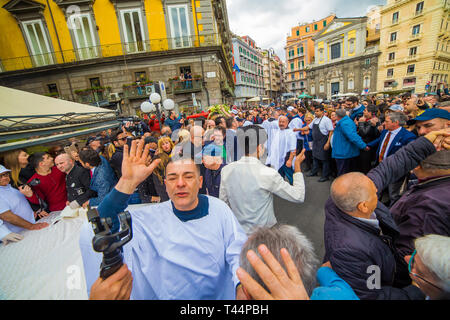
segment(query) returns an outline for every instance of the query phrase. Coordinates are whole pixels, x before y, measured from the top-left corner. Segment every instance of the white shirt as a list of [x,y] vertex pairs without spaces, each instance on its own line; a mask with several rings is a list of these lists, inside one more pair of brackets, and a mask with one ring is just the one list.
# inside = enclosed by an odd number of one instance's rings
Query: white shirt
[[[392,142],[395,138],[396,135],[401,131],[402,127],[399,127],[399,128],[393,131],[389,131],[391,132],[390,139],[387,146],[386,151],[384,155],[383,160],[387,157],[388,151]],[[386,133],[386,134],[380,146],[380,153],[383,145],[389,133]]]
[[[298,129],[303,128],[304,124],[301,118],[296,117],[291,120],[288,126],[291,129]],[[304,140],[303,135],[301,135],[300,131],[298,131],[294,133],[296,133],[297,139],[299,139]]]
[[373,212],[370,217],[370,219],[361,218],[357,217],[355,218],[361,221],[378,229],[380,229],[379,224],[379,222],[376,216],[376,214],[377,213]]
[[[239,282],[235,272],[239,266],[239,259],[241,248],[248,238],[228,206],[222,201],[216,198],[208,196],[209,210],[206,216],[184,222],[177,217],[172,208],[172,202],[168,201],[155,205],[149,205],[129,210],[132,217],[133,239],[123,247],[123,258],[133,276],[133,286],[130,299],[139,300],[151,300],[155,299],[170,300],[234,300],[236,287]],[[85,271],[87,289],[89,290],[99,275],[102,254],[94,251],[92,247],[92,239],[94,235],[91,225],[86,221],[81,230],[79,243]]]
[[4,223],[3,220],[0,219],[0,241],[6,236],[11,233],[12,233]]
[[[9,211],[16,215],[33,224],[35,224],[34,212],[33,211],[24,195],[18,190],[14,188],[9,184],[6,186],[0,186],[0,213],[3,213]],[[12,232],[17,233],[24,230],[23,228],[13,225],[5,221],[4,224]]]
[[[290,152],[295,151],[297,142],[296,134],[290,129],[280,129],[272,131],[271,144],[270,148],[268,152],[268,157],[266,163],[271,165],[274,169],[278,170],[284,165],[286,156]],[[294,162],[294,158],[292,161]]]
[[262,226],[272,227],[277,221],[274,213],[273,204],[273,194],[274,194],[286,200],[297,203],[303,203],[305,196],[305,186],[302,172],[293,173],[293,186],[286,182],[276,170],[266,166],[259,160],[254,157],[247,157],[243,156],[240,160],[227,165],[221,170],[221,182],[219,194],[219,198],[226,202],[230,207],[244,230],[249,234],[255,227]]
[[246,120],[243,125],[243,127],[251,125],[253,125],[253,122]]
[[[331,119],[326,116],[321,117],[323,118],[316,118],[309,124],[309,128],[312,129],[314,124],[319,124],[319,128],[320,132],[324,135],[328,135],[330,131],[334,131],[334,128]],[[320,125],[319,123],[320,121]]]

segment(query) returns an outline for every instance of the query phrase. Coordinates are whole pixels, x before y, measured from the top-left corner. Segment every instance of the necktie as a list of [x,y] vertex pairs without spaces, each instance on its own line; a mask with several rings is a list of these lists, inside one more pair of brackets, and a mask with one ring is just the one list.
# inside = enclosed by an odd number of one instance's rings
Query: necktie
[[379,157],[379,162],[383,162],[382,161],[386,152],[387,147],[390,139],[391,133],[389,130],[387,137],[386,137],[381,150]]

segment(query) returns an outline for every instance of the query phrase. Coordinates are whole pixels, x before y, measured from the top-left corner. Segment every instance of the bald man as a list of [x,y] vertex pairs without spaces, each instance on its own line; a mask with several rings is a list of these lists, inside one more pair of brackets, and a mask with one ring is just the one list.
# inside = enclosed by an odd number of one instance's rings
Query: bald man
[[287,177],[288,180],[291,185],[293,184],[293,162],[296,154],[297,140],[296,134],[288,127],[289,123],[289,119],[285,116],[279,116],[278,123],[279,130],[274,130],[272,133],[270,149],[267,161],[274,169],[278,171],[283,178]]
[[72,158],[67,153],[62,153],[55,158],[55,165],[61,172],[66,173],[66,182],[67,196],[68,200],[66,204],[70,206],[73,210],[80,207],[86,208],[89,202],[89,199],[97,197],[97,192],[90,189],[90,174],[88,170],[76,164]]
[[[423,295],[417,287],[410,285],[400,285],[399,279],[404,279],[404,274],[398,273],[403,263],[398,255],[394,245],[399,231],[388,208],[378,201],[378,197],[385,187],[419,165],[421,161],[436,152],[436,147],[432,143],[440,139],[435,131],[408,144],[368,173],[367,176],[354,172],[343,175],[336,179],[331,186],[331,196],[325,205],[326,219],[324,227],[325,253],[324,262],[329,261],[334,271],[351,286],[360,299],[424,299]],[[450,147],[450,130],[447,134],[448,147]],[[444,134],[442,130],[438,134]]]

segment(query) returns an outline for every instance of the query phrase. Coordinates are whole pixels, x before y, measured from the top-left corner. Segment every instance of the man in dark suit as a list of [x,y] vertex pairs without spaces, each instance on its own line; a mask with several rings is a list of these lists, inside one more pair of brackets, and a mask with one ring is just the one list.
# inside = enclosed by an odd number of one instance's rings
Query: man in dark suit
[[[381,136],[366,145],[370,148],[377,148],[376,157],[378,163],[382,162],[383,160],[397,152],[401,148],[417,138],[414,134],[402,127],[406,122],[407,118],[403,113],[397,112],[392,112],[387,115],[384,124],[386,129],[381,132]],[[388,206],[392,206],[400,197],[400,189],[404,179],[403,177],[402,179],[389,185],[388,189],[390,202]]]

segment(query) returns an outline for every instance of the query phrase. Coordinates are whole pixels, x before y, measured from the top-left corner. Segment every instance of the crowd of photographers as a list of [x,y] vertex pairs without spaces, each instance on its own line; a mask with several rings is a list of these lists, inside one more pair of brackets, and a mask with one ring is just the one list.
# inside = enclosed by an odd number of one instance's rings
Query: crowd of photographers
[[[137,141],[148,151],[151,161],[159,160],[149,176],[134,187],[126,204],[161,203],[173,199],[166,188],[167,165],[188,154],[199,166],[199,175],[203,178],[197,193],[222,199],[231,209],[248,237],[241,250],[240,267],[236,272],[242,291],[235,292],[237,298],[258,299],[448,299],[450,291],[450,237],[450,103],[447,92],[422,97],[407,94],[387,99],[368,98],[361,100],[355,97],[329,102],[306,101],[288,105],[237,107],[204,117],[189,117],[171,111],[165,118],[123,119],[119,129],[104,131],[83,141],[73,141],[30,155],[24,150],[14,150],[3,155],[0,171],[0,239],[5,244],[22,240],[21,230],[40,230],[49,225],[38,221],[52,212],[61,211],[67,206],[73,209],[99,206],[122,178],[123,161]],[[301,204],[305,198],[303,174],[312,177],[320,174],[319,182],[333,180],[330,199],[324,204],[326,219],[324,229],[326,254],[320,264],[311,243],[297,228],[278,224],[273,213],[272,193]],[[105,283],[119,282],[121,286],[104,285],[94,292],[96,298],[129,298],[131,291],[130,273],[122,269]],[[253,174],[250,166],[238,174],[233,164],[252,156],[257,163],[276,171],[262,174],[263,168]],[[264,132],[253,147],[246,137],[253,130],[259,136],[260,130]],[[369,268],[376,266],[377,280],[371,285]],[[253,198],[260,203],[267,201],[267,208],[254,210]],[[246,184],[245,177],[252,180],[243,190],[233,192],[234,187]],[[268,187],[275,180],[276,186]]]

